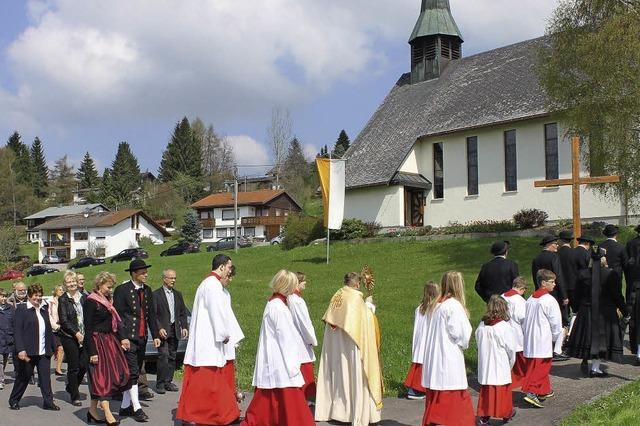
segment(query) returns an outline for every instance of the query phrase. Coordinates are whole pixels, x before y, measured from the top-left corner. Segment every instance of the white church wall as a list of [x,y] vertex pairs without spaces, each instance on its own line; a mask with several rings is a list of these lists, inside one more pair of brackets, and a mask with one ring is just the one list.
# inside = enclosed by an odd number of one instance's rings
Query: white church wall
[[379,186],[375,187],[362,188],[346,191],[345,198],[345,218],[356,218],[368,222],[377,222],[386,227],[393,226],[404,226],[403,202],[404,204],[403,190],[401,186]]

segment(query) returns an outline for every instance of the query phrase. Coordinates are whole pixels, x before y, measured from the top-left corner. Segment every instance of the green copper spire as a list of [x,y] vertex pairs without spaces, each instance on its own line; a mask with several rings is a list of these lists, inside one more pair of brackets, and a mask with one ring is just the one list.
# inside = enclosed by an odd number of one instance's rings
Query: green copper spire
[[451,13],[450,8],[449,0],[422,0],[421,13],[412,32],[409,42],[410,43],[417,38],[425,36],[442,35],[457,36],[462,42],[463,40],[461,33]]

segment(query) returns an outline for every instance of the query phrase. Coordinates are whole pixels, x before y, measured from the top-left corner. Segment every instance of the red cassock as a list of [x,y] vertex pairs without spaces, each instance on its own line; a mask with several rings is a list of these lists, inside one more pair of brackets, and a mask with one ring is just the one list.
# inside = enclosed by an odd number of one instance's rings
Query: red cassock
[[175,418],[188,422],[209,425],[229,425],[239,418],[240,413],[236,398],[234,361],[227,361],[226,365],[222,368],[210,366],[194,367],[189,365],[185,365],[182,389]]
[[551,385],[549,376],[550,374],[552,363],[552,358],[526,358],[526,375],[522,384],[522,391],[533,393],[539,395],[545,395],[551,393]]
[[505,385],[481,385],[477,409],[477,416],[482,417],[507,418],[511,417],[513,410],[513,401],[510,383]]
[[425,404],[426,409],[423,418],[422,426],[427,426],[433,424],[451,426],[474,426],[476,421],[471,398],[468,390],[455,390],[439,391],[427,389]]
[[405,379],[404,384],[407,388],[413,389],[422,393],[426,393],[426,389],[422,385],[422,364],[412,363]]
[[304,379],[304,385],[302,388],[304,395],[307,400],[314,399],[316,395],[316,385],[314,375],[314,366],[313,362],[301,364],[300,369]]
[[521,386],[525,376],[526,376],[526,369],[527,363],[522,351],[516,353],[516,360],[514,365],[512,369],[512,373],[511,375],[512,379],[511,388],[515,389]]
[[256,388],[252,401],[247,409],[245,419],[239,426],[314,426],[315,422],[310,409],[307,404],[304,394],[300,388],[290,388],[284,388],[264,389]]

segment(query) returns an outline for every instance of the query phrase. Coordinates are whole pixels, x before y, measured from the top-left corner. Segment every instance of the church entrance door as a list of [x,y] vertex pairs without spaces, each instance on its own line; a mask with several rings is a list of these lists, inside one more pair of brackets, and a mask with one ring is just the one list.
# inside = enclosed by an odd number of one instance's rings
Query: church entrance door
[[405,188],[405,226],[421,227],[424,226],[424,206],[425,196],[424,189]]

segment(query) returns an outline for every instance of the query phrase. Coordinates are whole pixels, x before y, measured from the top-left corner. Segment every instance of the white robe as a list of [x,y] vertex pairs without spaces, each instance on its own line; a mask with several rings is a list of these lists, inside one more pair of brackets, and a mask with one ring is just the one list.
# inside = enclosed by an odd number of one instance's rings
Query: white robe
[[514,331],[516,340],[516,352],[520,352],[523,351],[523,339],[524,341],[522,325],[523,326],[526,310],[526,301],[519,293],[508,297],[503,294],[502,297],[507,301],[508,305],[510,319],[509,323]]
[[230,299],[219,280],[213,276],[207,276],[199,286],[195,295],[189,331],[189,337],[185,353],[184,364],[196,367],[205,366],[212,366],[222,368],[226,363],[229,355],[227,346],[223,342],[227,339],[236,343],[243,338],[241,330],[238,335],[239,326],[230,304]]
[[426,350],[426,340],[429,327],[429,316],[420,313],[420,306],[418,306],[415,311],[412,346],[412,362],[418,364],[423,364]]
[[334,420],[351,424],[355,426],[362,426],[381,421],[381,410],[378,410],[370,393],[366,376],[362,366],[362,361],[360,351],[352,339],[340,328],[334,329],[328,324],[326,325],[318,375],[316,397],[315,418],[316,422]]
[[545,294],[538,298],[532,296],[527,300],[525,318],[523,325],[524,340],[523,351],[524,358],[552,358],[553,354],[553,342],[557,341],[563,334],[561,314],[559,306],[555,298],[549,294]]
[[426,350],[424,354],[422,384],[425,388],[433,390],[460,390],[467,389],[468,385],[463,352],[468,346],[471,335],[472,328],[463,306],[455,298],[449,298],[439,304],[432,315],[426,341]]
[[475,333],[478,351],[478,380],[481,385],[505,385],[511,383],[511,370],[515,362],[516,354],[516,339],[514,331],[508,322],[502,321],[492,326],[487,326],[481,321]]
[[296,294],[288,295],[288,305],[291,312],[294,324],[301,337],[303,344],[300,350],[300,352],[302,363],[307,363],[314,362],[316,359],[313,347],[317,345],[317,340],[314,328],[310,318],[308,308],[304,299]]
[[232,307],[230,294],[227,289],[223,287],[223,294],[225,298],[224,309],[225,307],[225,312],[224,316],[228,321],[228,326],[230,335],[229,340],[224,346],[225,360],[230,361],[235,360],[236,356],[236,349],[244,338],[245,337],[235,316]]

